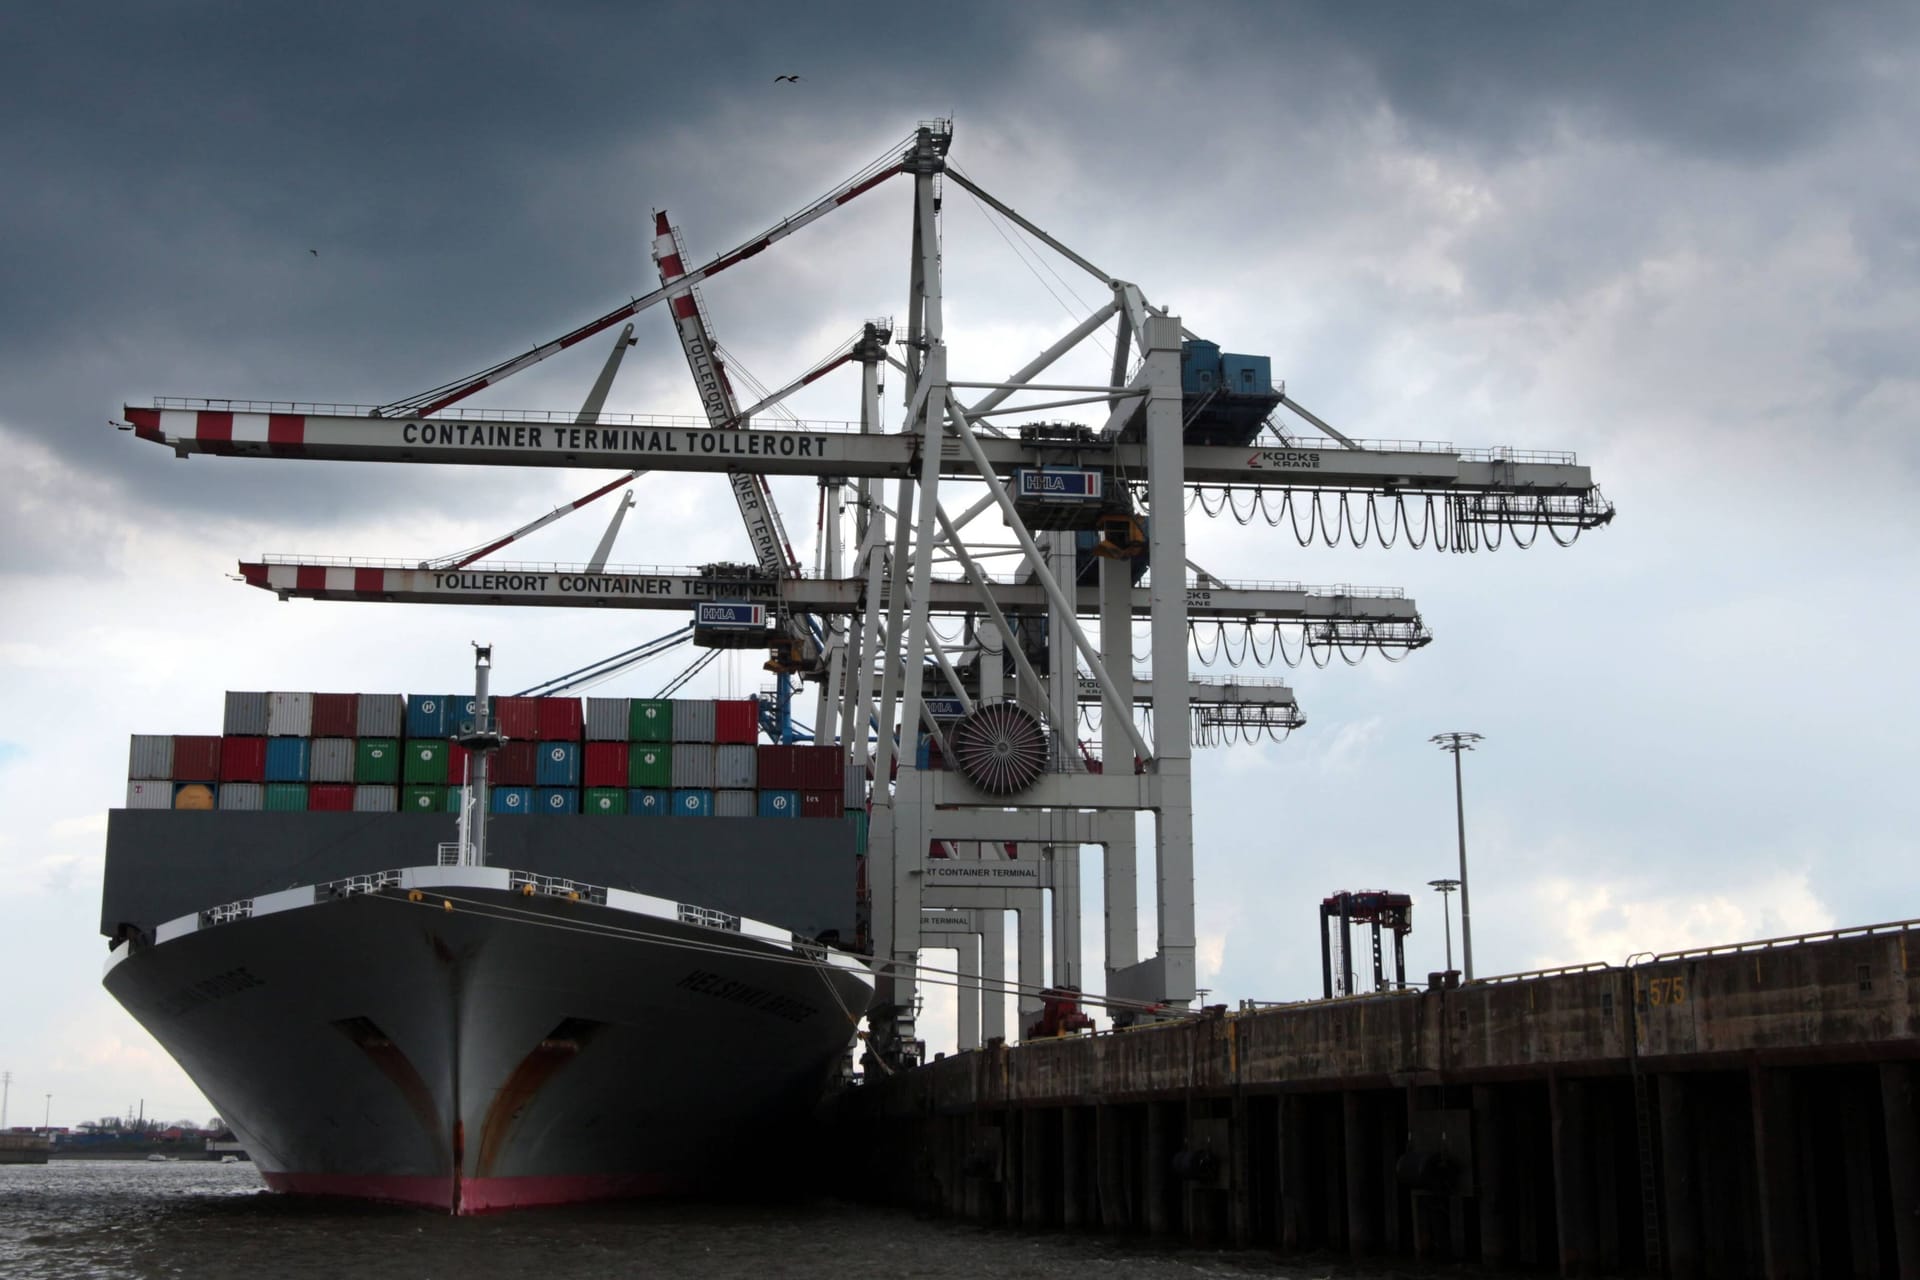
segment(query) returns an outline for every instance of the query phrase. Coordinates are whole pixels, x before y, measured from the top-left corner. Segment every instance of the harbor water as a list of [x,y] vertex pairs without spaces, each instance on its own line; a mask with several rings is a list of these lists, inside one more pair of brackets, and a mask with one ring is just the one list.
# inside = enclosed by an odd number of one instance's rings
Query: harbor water
[[767,1204],[715,1204],[663,1201],[578,1207],[459,1218],[415,1210],[283,1197],[266,1193],[252,1164],[58,1159],[44,1166],[0,1166],[0,1275],[10,1280],[258,1280],[262,1277],[354,1277],[360,1280],[547,1276],[572,1278],[737,1276],[950,1278],[1102,1276],[1120,1280],[1157,1280],[1206,1276],[1391,1280],[1423,1273],[1358,1267],[1326,1258],[1275,1260],[1268,1255],[1170,1249],[1085,1236],[1031,1235],[917,1218],[910,1214],[829,1200]]

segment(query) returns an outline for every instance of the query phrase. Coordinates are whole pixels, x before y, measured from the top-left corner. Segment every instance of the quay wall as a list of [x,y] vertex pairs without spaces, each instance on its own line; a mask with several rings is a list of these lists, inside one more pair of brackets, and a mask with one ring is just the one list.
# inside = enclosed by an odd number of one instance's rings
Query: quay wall
[[1629,1273],[1674,1276],[1920,1276],[1920,992],[1914,980],[1920,921],[1844,933],[1477,982],[1460,987],[1245,1009],[1089,1036],[994,1046],[865,1083],[842,1099],[836,1114],[848,1159],[866,1162],[858,1183],[925,1210],[1010,1225],[1136,1233],[1224,1246],[1521,1266],[1568,1275]]

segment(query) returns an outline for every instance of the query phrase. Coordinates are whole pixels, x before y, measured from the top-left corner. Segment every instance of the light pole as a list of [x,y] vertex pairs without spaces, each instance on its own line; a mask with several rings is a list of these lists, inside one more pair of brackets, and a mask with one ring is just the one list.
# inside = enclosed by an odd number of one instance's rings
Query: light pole
[[1429,881],[1429,885],[1439,892],[1443,899],[1443,926],[1446,942],[1446,971],[1451,972],[1453,968],[1451,954],[1450,914],[1448,907],[1448,897],[1452,892],[1460,887],[1461,881],[1443,878]]
[[1459,890],[1462,901],[1463,968],[1465,981],[1472,981],[1474,974],[1470,919],[1470,904],[1464,824],[1464,809],[1460,757],[1463,752],[1473,750],[1475,744],[1483,740],[1483,735],[1471,732],[1450,732],[1431,736],[1430,741],[1453,755],[1456,786],[1456,807],[1459,859]]

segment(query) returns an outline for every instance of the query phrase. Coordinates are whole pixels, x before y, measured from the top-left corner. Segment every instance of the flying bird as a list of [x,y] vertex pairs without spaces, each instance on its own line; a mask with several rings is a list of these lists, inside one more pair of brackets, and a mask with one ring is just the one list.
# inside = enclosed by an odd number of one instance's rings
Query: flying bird
[[786,82],[798,83],[802,77],[798,75],[781,75],[775,77],[775,83]]
[[310,248],[309,253],[313,256],[317,257],[317,249]]

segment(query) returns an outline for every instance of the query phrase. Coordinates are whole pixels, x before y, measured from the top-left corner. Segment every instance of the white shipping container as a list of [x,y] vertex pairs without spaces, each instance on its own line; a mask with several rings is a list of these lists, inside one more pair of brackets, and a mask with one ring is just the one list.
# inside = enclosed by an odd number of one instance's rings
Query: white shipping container
[[224,783],[218,790],[218,808],[223,811],[261,811],[264,807],[264,785],[259,783]]
[[674,699],[672,705],[672,738],[675,743],[713,743],[715,734],[715,708],[712,700],[688,700]]
[[363,738],[397,738],[403,737],[404,699],[398,694],[360,694],[358,700],[356,718],[356,736]]
[[311,735],[312,715],[312,693],[275,692],[269,695],[267,734],[274,737],[306,737]]
[[159,780],[172,778],[173,740],[170,735],[136,735],[131,736],[128,778],[143,780]]
[[689,743],[673,745],[670,761],[672,784],[675,789],[711,789],[715,784],[715,749],[710,745]]
[[715,750],[715,787],[729,789],[753,789],[756,785],[757,763],[757,751],[755,746],[749,745],[730,744],[717,746]]
[[355,744],[353,739],[339,738],[322,738],[313,740],[310,746],[308,781],[315,783],[349,783],[354,780]]
[[629,698],[593,698],[585,699],[584,725],[586,741],[627,741],[629,729]]
[[128,783],[127,809],[171,809],[173,805],[173,783],[169,781],[143,780],[133,780]]
[[756,796],[752,790],[717,790],[714,797],[714,817],[756,817]]
[[396,812],[398,807],[398,787],[390,785],[360,785],[355,788],[353,800],[353,810],[357,812]]
[[271,695],[264,692],[240,692],[228,691],[225,696],[223,734],[227,736],[245,736],[254,737],[267,736]]

